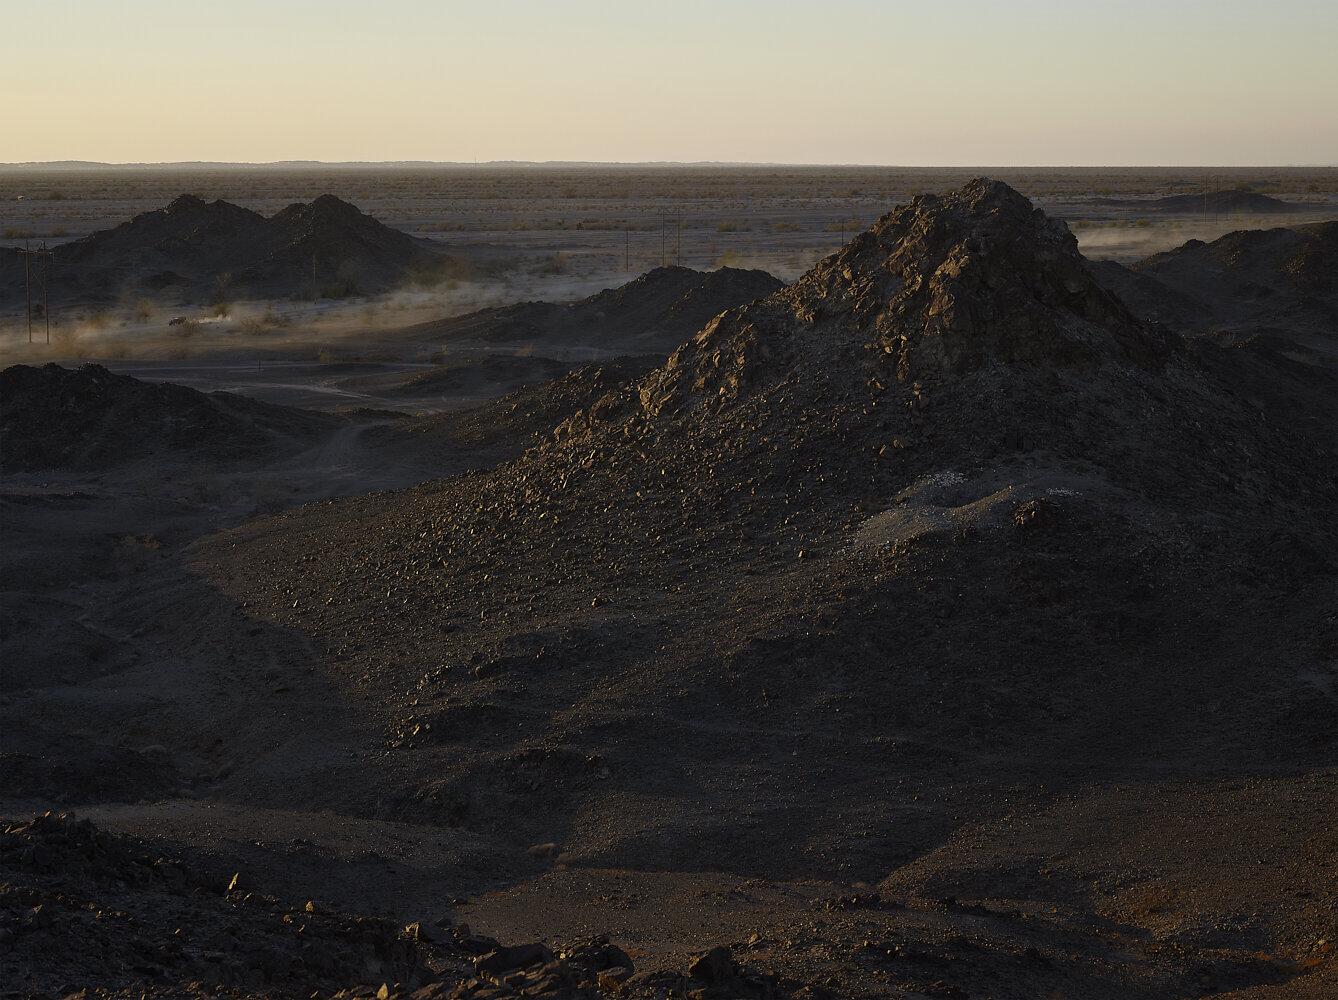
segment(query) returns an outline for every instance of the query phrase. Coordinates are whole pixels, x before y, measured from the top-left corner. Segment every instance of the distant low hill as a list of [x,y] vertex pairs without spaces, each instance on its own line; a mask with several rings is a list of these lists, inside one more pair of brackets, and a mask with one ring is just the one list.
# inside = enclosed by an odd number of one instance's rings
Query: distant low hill
[[[413,278],[449,270],[452,261],[426,242],[384,225],[333,195],[324,195],[307,204],[294,204],[269,217],[219,199],[208,203],[193,195],[183,195],[162,209],[143,213],[116,227],[54,248],[50,261],[52,290],[63,304],[107,305],[145,295],[172,304],[232,299],[380,293],[402,285]],[[12,307],[24,301],[24,266],[19,250],[0,249],[0,306]]]
[[626,284],[572,303],[529,302],[483,310],[414,327],[414,332],[426,338],[456,342],[480,342],[539,347],[547,343],[577,344],[604,348],[617,353],[668,353],[690,337],[719,313],[763,297],[784,286],[781,281],[765,271],[726,268],[705,272],[677,266],[656,268]]
[[1223,190],[1194,194],[1173,195],[1151,200],[1101,198],[1092,200],[1091,204],[1120,207],[1132,207],[1164,214],[1190,214],[1197,213],[1222,214],[1251,214],[1262,215],[1285,214],[1306,211],[1306,206],[1284,201],[1255,192],[1243,190]]

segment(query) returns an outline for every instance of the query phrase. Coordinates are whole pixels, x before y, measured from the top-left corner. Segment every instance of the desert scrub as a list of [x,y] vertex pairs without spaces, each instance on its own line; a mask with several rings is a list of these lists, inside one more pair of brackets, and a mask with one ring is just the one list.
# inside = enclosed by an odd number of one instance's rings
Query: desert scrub
[[558,252],[551,258],[540,263],[534,272],[543,275],[559,275],[568,273],[570,269],[570,256],[564,252]]

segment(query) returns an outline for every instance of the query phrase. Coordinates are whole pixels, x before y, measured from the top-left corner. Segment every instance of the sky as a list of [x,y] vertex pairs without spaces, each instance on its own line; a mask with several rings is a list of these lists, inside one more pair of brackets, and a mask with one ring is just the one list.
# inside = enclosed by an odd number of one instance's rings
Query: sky
[[6,26],[0,44],[7,84],[0,90],[0,163],[85,159],[108,162],[442,161],[757,162],[927,166],[1338,165],[1338,1],[1067,0],[806,0],[678,0],[657,4],[592,0],[229,0],[228,4],[181,0],[4,0]]

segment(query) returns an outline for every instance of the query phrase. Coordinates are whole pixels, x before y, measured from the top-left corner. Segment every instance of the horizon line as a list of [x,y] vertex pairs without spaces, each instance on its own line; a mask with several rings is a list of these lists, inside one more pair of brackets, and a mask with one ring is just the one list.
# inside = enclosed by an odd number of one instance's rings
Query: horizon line
[[1011,164],[907,164],[700,160],[696,161],[497,160],[479,161],[390,160],[384,161],[347,160],[339,161],[310,160],[242,161],[185,160],[181,161],[127,161],[121,162],[68,159],[64,160],[2,162],[0,169],[145,169],[164,168],[187,169],[232,168],[330,168],[345,169],[368,168],[412,169],[417,168],[555,168],[685,168],[700,167],[723,168],[751,168],[937,170],[1025,170],[1048,169],[1079,170],[1174,169],[1254,170],[1259,169],[1338,169],[1338,164],[1314,163],[1289,163],[1224,165],[1220,164]]

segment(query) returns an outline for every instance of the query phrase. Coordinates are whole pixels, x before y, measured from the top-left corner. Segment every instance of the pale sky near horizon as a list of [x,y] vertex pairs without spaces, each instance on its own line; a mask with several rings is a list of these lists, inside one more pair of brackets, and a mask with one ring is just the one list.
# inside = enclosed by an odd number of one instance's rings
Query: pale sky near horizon
[[1202,0],[876,2],[872,0],[684,0],[654,5],[596,0],[429,2],[425,0],[240,0],[206,5],[187,0],[5,0],[2,163],[79,159],[112,162],[348,160],[725,161],[923,165],[1338,165],[1338,1],[1278,0],[1270,4]]

